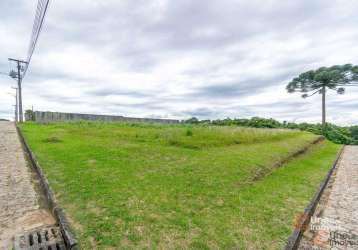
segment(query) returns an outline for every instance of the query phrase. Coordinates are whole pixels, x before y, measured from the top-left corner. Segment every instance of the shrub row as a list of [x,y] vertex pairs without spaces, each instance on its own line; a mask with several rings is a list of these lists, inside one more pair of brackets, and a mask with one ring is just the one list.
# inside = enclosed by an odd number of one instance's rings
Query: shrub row
[[223,126],[239,126],[259,128],[276,128],[297,129],[314,133],[315,134],[324,136],[331,141],[339,144],[343,144],[358,145],[358,126],[344,127],[328,123],[325,129],[323,129],[321,124],[299,123],[285,122],[280,122],[274,119],[270,118],[270,119],[255,117],[248,119],[232,119],[228,118],[220,120],[200,120],[194,117],[184,121],[184,123],[191,124],[201,124]]

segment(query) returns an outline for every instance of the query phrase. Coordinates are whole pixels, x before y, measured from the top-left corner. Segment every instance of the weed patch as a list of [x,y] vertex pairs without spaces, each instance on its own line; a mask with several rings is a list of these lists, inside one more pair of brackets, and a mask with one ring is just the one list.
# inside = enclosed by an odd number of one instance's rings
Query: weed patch
[[47,138],[42,140],[42,142],[47,143],[58,143],[63,142],[62,140],[56,137],[49,137]]

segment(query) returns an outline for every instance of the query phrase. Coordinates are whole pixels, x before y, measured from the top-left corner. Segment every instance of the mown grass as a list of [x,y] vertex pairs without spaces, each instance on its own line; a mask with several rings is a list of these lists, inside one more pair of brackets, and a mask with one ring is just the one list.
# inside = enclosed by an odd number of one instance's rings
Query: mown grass
[[290,155],[311,143],[317,137],[309,133],[287,130],[257,129],[230,127],[208,127],[177,125],[163,125],[77,122],[46,125],[26,123],[20,126],[44,170],[57,197],[72,222],[83,249],[278,249],[283,247],[292,229],[292,220],[308,203],[336,156],[339,146],[326,141],[314,146],[305,154],[279,168],[276,166]]

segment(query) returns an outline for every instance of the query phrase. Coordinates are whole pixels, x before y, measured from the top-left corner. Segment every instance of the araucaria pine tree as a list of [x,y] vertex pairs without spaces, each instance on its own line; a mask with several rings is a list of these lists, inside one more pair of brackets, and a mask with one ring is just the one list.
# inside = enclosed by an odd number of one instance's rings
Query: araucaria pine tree
[[322,67],[316,70],[311,70],[301,74],[295,78],[288,84],[286,88],[289,93],[299,92],[303,93],[302,97],[305,98],[318,94],[322,94],[322,126],[324,130],[326,123],[326,94],[328,90],[333,90],[340,94],[345,94],[345,86],[358,86],[358,66],[354,66],[351,64],[347,64],[345,65],[337,65],[329,67]]

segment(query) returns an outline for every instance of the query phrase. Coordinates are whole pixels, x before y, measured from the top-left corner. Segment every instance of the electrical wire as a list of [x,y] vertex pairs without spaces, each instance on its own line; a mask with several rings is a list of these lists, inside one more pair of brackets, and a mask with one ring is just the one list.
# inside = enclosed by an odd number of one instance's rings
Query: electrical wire
[[35,44],[36,38],[36,34],[37,34],[39,30],[39,26],[41,18],[43,12],[44,0],[39,0],[37,6],[34,23],[33,26],[32,33],[29,46],[28,55],[30,55],[32,49]]
[[48,8],[50,0],[39,0],[37,6],[34,22],[31,36],[29,46],[26,63],[22,77],[23,79],[25,76],[30,63],[37,44],[40,34],[41,33],[44,21]]
[[27,58],[27,62],[30,62],[36,46],[42,27],[44,19],[47,9],[49,1],[50,0],[39,0],[38,2],[37,9],[33,26],[33,29],[30,41]]

